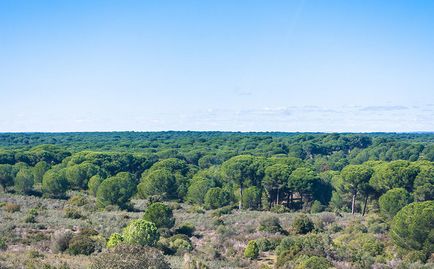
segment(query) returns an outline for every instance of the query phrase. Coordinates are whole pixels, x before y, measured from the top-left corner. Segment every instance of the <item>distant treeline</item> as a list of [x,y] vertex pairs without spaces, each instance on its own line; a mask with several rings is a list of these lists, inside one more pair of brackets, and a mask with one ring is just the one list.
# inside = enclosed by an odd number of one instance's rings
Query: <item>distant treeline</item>
[[154,200],[178,200],[211,208],[218,208],[236,203],[242,208],[273,210],[323,209],[365,212],[369,204],[375,206],[382,194],[393,189],[398,189],[413,200],[422,201],[433,199],[434,157],[434,134],[341,134],[255,133],[185,132],[166,132],[146,133],[122,132],[118,133],[61,133],[1,134],[0,165],[0,184],[6,191],[60,198],[65,197],[68,190],[83,190],[95,195],[101,208],[113,205],[128,209],[132,196]]

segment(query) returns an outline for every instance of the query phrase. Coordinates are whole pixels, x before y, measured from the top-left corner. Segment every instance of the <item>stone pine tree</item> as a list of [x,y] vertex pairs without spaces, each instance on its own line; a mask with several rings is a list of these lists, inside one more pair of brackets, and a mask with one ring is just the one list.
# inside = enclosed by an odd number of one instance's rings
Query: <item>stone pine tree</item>
[[228,160],[223,163],[222,168],[225,175],[227,179],[239,187],[240,193],[239,205],[239,209],[242,209],[242,201],[244,188],[250,184],[255,179],[256,175],[256,168],[253,156],[247,155],[239,155]]
[[350,193],[352,197],[351,206],[351,211],[353,215],[355,212],[355,205],[358,194],[363,193],[368,196],[369,182],[373,172],[371,168],[365,165],[348,165],[342,170],[341,175],[343,179],[343,183],[342,186],[344,190]]

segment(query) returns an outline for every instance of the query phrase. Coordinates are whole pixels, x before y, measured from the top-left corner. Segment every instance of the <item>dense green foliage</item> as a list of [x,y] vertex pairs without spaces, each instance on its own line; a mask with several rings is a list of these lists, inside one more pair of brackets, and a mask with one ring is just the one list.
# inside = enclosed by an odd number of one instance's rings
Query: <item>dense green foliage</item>
[[[248,267],[269,255],[277,255],[276,268],[325,268],[339,261],[355,268],[369,268],[377,263],[381,269],[391,258],[393,252],[397,259],[428,262],[434,241],[432,233],[434,186],[434,134],[382,134],[258,133],[183,132],[159,132],[153,133],[115,132],[111,133],[15,134],[0,134],[0,187],[8,196],[17,194],[34,199],[63,199],[61,210],[64,227],[74,227],[71,222],[82,222],[105,231],[103,241],[113,256],[114,249],[150,246],[158,248],[167,255],[209,252],[205,256],[212,260],[240,260],[231,267]],[[65,234],[52,240],[59,246],[52,251],[74,254],[97,255],[101,248],[93,236],[75,235]],[[55,210],[34,204],[32,210],[26,209],[21,217],[27,226],[44,227],[38,223],[51,216],[44,210]],[[6,220],[20,214],[22,204],[6,201],[0,210],[8,214]],[[120,210],[122,217],[117,226],[102,227],[99,222],[105,213],[111,221]],[[212,222],[212,239],[203,234],[202,222]],[[232,227],[244,222],[247,227],[241,232],[249,236],[238,236]],[[142,254],[124,253],[139,263]],[[116,260],[108,259],[113,268],[123,268]],[[347,220],[349,216],[365,224],[354,224]],[[203,246],[216,242],[212,251]],[[187,224],[192,218],[198,218],[194,225]],[[344,218],[341,223],[334,223],[337,218]],[[300,212],[316,213],[302,216]],[[207,243],[201,241],[202,236],[207,237]],[[198,245],[205,248],[195,252]],[[99,260],[101,267],[106,261]]]
[[104,207],[108,205],[116,205],[122,208],[127,207],[130,199],[135,192],[136,188],[133,176],[127,172],[121,172],[114,176],[109,178],[103,181],[98,188],[97,195],[97,201],[99,206]]
[[398,246],[404,249],[411,250],[422,251],[426,256],[434,252],[434,207],[434,201],[427,201],[425,202],[416,202],[408,205],[398,212],[393,219],[390,232],[391,237]]
[[124,228],[123,234],[124,242],[131,244],[137,244],[143,246],[154,246],[159,238],[159,234],[156,226],[154,223],[144,220],[134,220],[130,222],[128,226]]
[[405,189],[401,188],[395,188],[390,190],[389,190],[379,198],[379,204],[381,213],[385,216],[389,218],[393,218],[399,210],[408,204],[411,203],[411,197],[410,195]]
[[160,203],[153,203],[145,210],[144,214],[143,219],[154,223],[157,227],[158,228],[169,228],[169,229],[173,227],[175,223],[175,218],[174,220],[172,209],[168,206],[164,204]]
[[245,257],[251,259],[255,259],[258,257],[259,253],[259,248],[255,240],[250,240],[252,241],[249,241],[245,249],[244,254]]
[[106,244],[107,248],[112,248],[120,244],[124,241],[124,239],[122,235],[118,233],[115,233],[111,234]]

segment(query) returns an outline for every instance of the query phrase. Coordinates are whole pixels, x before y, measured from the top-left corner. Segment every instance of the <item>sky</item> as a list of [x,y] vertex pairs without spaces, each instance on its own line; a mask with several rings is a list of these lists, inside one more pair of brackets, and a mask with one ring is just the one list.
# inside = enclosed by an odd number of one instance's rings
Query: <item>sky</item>
[[93,0],[1,0],[0,5],[0,132],[127,131],[194,130],[234,131],[399,132],[434,131],[434,1],[414,0],[357,0],[286,0],[282,1],[228,0],[101,1]]

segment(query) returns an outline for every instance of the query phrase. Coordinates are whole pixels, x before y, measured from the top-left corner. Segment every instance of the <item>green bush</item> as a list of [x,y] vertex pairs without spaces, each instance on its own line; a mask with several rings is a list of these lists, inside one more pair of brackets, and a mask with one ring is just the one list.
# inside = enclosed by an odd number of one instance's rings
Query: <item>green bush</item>
[[38,212],[36,208],[33,208],[29,210],[24,220],[27,223],[36,223],[36,217],[38,216]]
[[410,195],[405,189],[401,188],[396,188],[389,190],[379,198],[379,202],[380,212],[386,217],[390,219],[394,217],[399,210],[408,204],[412,202],[410,201],[412,200]]
[[124,241],[124,239],[122,235],[118,233],[113,233],[109,238],[106,245],[108,249],[116,246]]
[[272,216],[270,217],[265,217],[261,218],[259,222],[259,226],[258,230],[260,231],[264,231],[272,233],[279,233],[283,231],[283,228],[281,227],[280,220],[276,217]]
[[176,178],[174,174],[170,170],[164,169],[158,169],[150,171],[145,171],[142,175],[141,183],[137,186],[140,197],[144,198],[148,198],[150,196],[159,195],[165,199],[170,198],[175,198],[177,194],[177,189]]
[[168,206],[162,203],[153,203],[146,209],[144,214],[143,219],[154,223],[157,227],[158,228],[168,228],[168,229],[172,228],[175,223],[175,218],[174,220],[172,209]]
[[34,179],[32,170],[28,168],[21,168],[16,175],[15,180],[15,190],[19,193],[26,194],[30,194],[33,190]]
[[311,234],[313,233],[307,235],[286,237],[282,239],[279,245],[276,249],[277,258],[276,262],[277,268],[291,263],[293,267],[293,262],[299,257],[304,255],[309,256],[325,256],[330,250],[331,243],[330,239],[327,235],[317,234]]
[[259,249],[257,244],[255,240],[250,240],[247,245],[244,251],[244,257],[251,259],[256,259],[259,255]]
[[191,242],[190,242],[187,240],[179,238],[176,239],[170,242],[170,247],[174,250],[175,250],[178,255],[181,255],[192,250],[193,248]]
[[195,227],[190,223],[185,223],[176,228],[175,232],[179,234],[184,234],[190,237],[192,236],[195,230]]
[[270,251],[275,249],[279,243],[279,240],[274,239],[262,238],[258,238],[260,239],[256,239],[256,242],[260,252]]
[[138,219],[139,220],[134,220],[130,222],[123,232],[123,237],[125,242],[131,244],[136,244],[144,246],[154,246],[159,238],[159,233],[157,228],[155,224],[146,220]]
[[46,196],[53,198],[61,198],[65,197],[65,193],[68,188],[68,182],[64,175],[65,174],[60,171],[54,170],[48,170],[44,175],[42,181],[42,190]]
[[202,204],[204,203],[204,199],[206,194],[209,189],[215,187],[215,183],[211,180],[203,179],[199,179],[197,180],[193,179],[193,183],[189,186],[187,194],[186,199],[189,203]]
[[322,205],[320,201],[316,200],[312,203],[312,204],[310,212],[313,213],[319,213],[323,211],[324,210],[324,206]]
[[106,252],[100,254],[94,259],[90,268],[93,269],[132,269],[130,268],[139,269],[147,269],[151,268],[166,269],[170,269],[170,266],[166,259],[159,250],[153,248],[136,245],[127,245],[121,244],[117,246],[112,248],[111,248]]
[[333,242],[336,249],[336,253],[339,258],[358,264],[361,268],[370,268],[375,261],[375,258],[383,254],[384,249],[384,245],[372,234],[357,232],[352,232],[350,233],[342,234],[334,239]]
[[0,250],[6,250],[7,248],[7,244],[5,240],[3,239],[5,238],[0,237]]
[[314,224],[310,218],[305,214],[299,214],[294,220],[292,224],[292,228],[295,233],[300,234],[306,234],[314,230]]
[[242,204],[243,208],[248,209],[259,209],[261,204],[261,193],[258,187],[254,186],[253,186],[244,190],[243,196],[242,199]]
[[272,206],[270,210],[271,212],[280,214],[289,212],[290,211],[286,206],[282,205],[278,204],[280,205],[276,205]]
[[81,195],[74,195],[68,199],[68,201],[66,203],[67,205],[81,207],[79,206],[83,206],[87,204],[88,204],[89,201],[84,196],[80,194]]
[[232,202],[231,195],[228,191],[219,187],[214,187],[216,188],[210,188],[207,192],[204,199],[205,204],[205,208],[206,207],[210,209],[214,209],[222,207],[228,205]]
[[90,228],[84,228],[80,229],[80,235],[88,236],[90,237],[99,235],[98,231],[94,230],[96,229]]
[[79,209],[68,207],[64,209],[64,216],[65,218],[76,219],[80,219],[82,216]]
[[96,196],[97,192],[98,189],[100,185],[103,181],[103,180],[100,175],[95,175],[91,177],[88,182],[88,188],[89,192],[91,195]]
[[398,212],[393,219],[391,224],[390,235],[394,243],[400,247],[407,250],[423,251],[427,255],[430,253],[434,252],[434,233],[433,235],[434,227],[434,201],[427,201],[423,202],[417,202],[407,205]]
[[125,172],[120,172],[115,176],[108,178],[101,183],[98,188],[97,195],[97,205],[100,207],[105,207],[109,205],[116,205],[122,208],[128,208],[130,199],[136,192],[136,187],[133,175],[129,173]]
[[212,215],[215,217],[219,217],[223,215],[226,215],[231,214],[234,208],[234,206],[230,205],[226,206],[224,206],[220,208],[219,208],[212,212]]
[[302,259],[297,260],[297,265],[293,268],[296,269],[327,269],[333,266],[331,264],[325,257],[312,256],[310,257],[306,257]]
[[74,255],[88,255],[92,254],[95,250],[97,245],[95,241],[89,237],[87,236],[81,235],[77,235],[72,238],[69,242],[68,248],[67,250],[69,254]]

